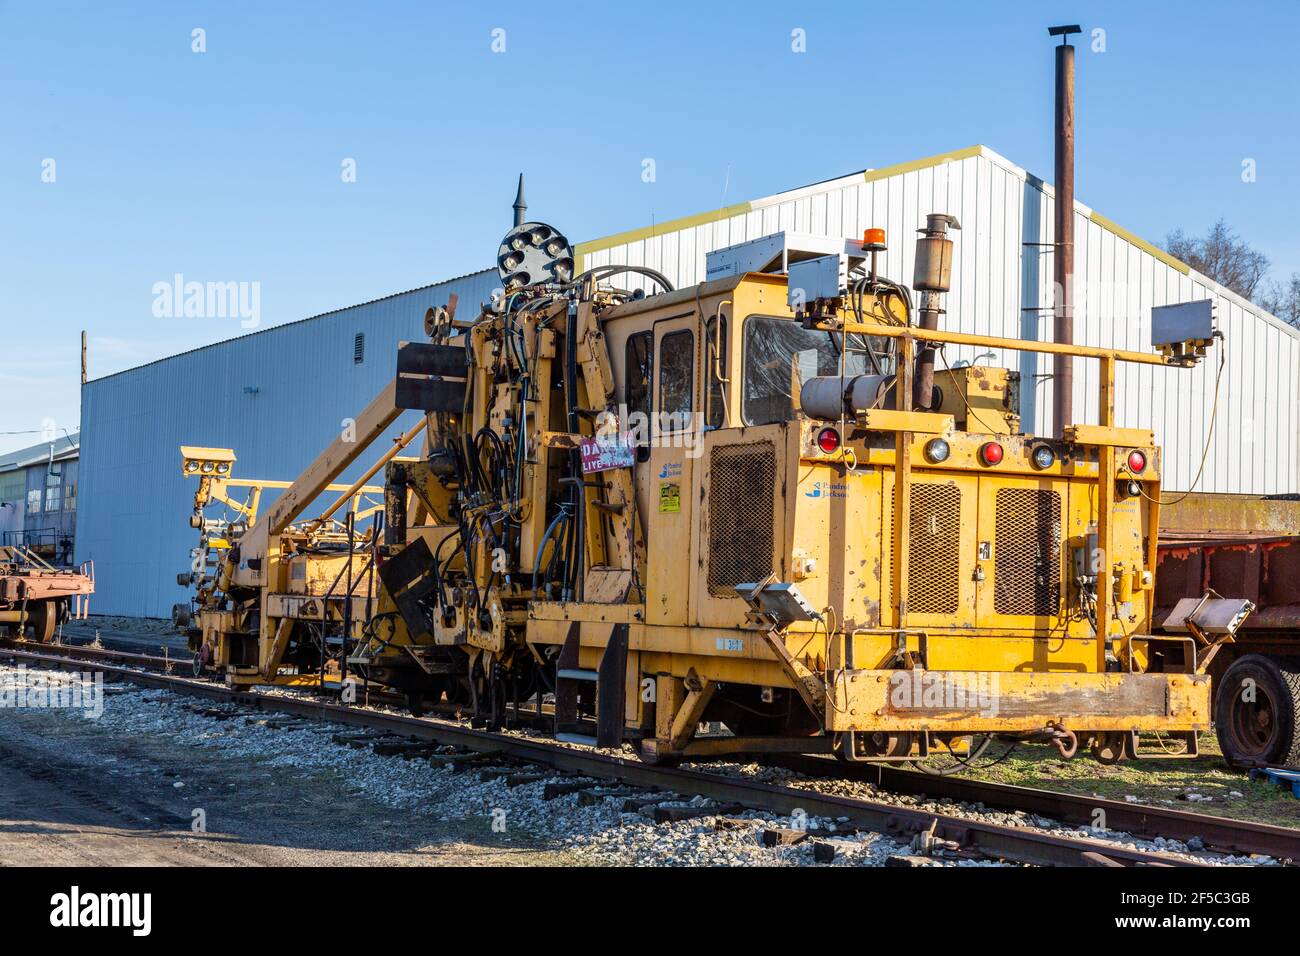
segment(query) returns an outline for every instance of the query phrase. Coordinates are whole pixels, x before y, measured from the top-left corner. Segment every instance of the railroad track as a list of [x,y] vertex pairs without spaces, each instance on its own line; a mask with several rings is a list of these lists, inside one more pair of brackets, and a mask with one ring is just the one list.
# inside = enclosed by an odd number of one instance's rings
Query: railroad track
[[931,775],[882,764],[849,766],[826,758],[796,756],[779,758],[775,763],[814,777],[858,780],[893,793],[980,804],[1002,810],[1030,812],[1066,823],[1091,826],[1101,810],[1108,829],[1150,839],[1158,837],[1183,841],[1198,837],[1208,849],[1231,854],[1260,854],[1300,864],[1300,830],[1174,809],[958,777]]
[[48,644],[9,637],[0,637],[0,648],[61,655],[88,662],[98,662],[141,667],[148,670],[167,672],[188,672],[192,666],[187,658],[172,658],[156,655],[149,655],[90,645],[65,643]]
[[[730,777],[705,770],[652,766],[636,760],[552,742],[476,729],[445,719],[409,716],[325,701],[315,697],[234,689],[218,683],[167,672],[189,667],[186,661],[73,645],[47,645],[10,640],[0,643],[0,659],[66,669],[89,662],[110,677],[149,687],[270,712],[365,729],[390,737],[422,741],[585,778],[614,781],[627,786],[708,798],[722,805],[785,814],[801,811],[809,817],[846,818],[853,827],[881,833],[905,842],[920,833],[962,848],[964,853],[1031,865],[1204,866],[1177,855],[1121,846],[1108,841],[1025,829],[885,803]],[[785,757],[779,763],[812,777],[862,780],[888,791],[1032,812],[1067,823],[1091,825],[1098,807],[1106,812],[1108,830],[1143,838],[1187,839],[1197,835],[1209,848],[1236,853],[1260,853],[1285,861],[1300,861],[1300,830],[955,777],[937,777],[880,765],[848,766],[822,757]]]

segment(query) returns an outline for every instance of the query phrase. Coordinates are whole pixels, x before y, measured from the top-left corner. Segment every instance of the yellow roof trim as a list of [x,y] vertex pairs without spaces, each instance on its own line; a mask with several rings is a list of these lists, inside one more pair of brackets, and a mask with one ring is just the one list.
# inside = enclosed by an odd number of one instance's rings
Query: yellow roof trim
[[1144,251],[1185,275],[1189,275],[1191,270],[1189,266],[1158,247],[1126,230],[1093,210],[1090,216],[1091,221]]
[[917,170],[935,166],[981,155],[984,149],[980,144],[951,152],[936,155],[908,162],[866,171],[863,175],[865,181],[869,182]]
[[616,246],[631,243],[667,233],[719,221],[750,212],[752,207],[749,201],[706,212],[670,220],[651,226],[619,233],[599,239],[581,243],[575,247],[576,271],[581,272],[585,267],[585,257],[589,254]]

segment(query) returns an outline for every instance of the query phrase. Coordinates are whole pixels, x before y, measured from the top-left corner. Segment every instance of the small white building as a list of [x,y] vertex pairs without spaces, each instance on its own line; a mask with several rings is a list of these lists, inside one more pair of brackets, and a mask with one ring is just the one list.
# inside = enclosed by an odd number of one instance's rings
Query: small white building
[[[174,574],[187,566],[196,534],[188,525],[194,488],[180,474],[178,446],[184,443],[235,448],[239,476],[292,479],[394,375],[397,342],[421,339],[424,311],[458,293],[463,316],[499,284],[492,269],[233,339],[89,382],[82,389],[82,500],[77,519],[77,560],[96,559],[98,609],[105,613],[163,616],[185,595]],[[917,231],[931,212],[957,216],[952,291],[945,296],[945,327],[1012,338],[1051,338],[1053,187],[983,146],[864,172],[579,244],[576,265],[631,264],[657,268],[679,287],[704,279],[705,253],[783,230],[832,238],[860,238],[866,227],[885,227],[890,247],[880,260],[883,274],[909,285]],[[1084,205],[1075,202],[1075,339],[1082,344],[1148,350],[1152,306],[1214,298],[1225,362],[1214,415],[1217,351],[1193,370],[1119,366],[1117,409],[1120,425],[1153,428],[1164,449],[1165,486],[1171,489],[1268,494],[1300,491],[1300,333]],[[981,359],[1020,370],[1024,429],[1052,433],[1050,357],[1014,353]],[[1097,363],[1076,359],[1074,407],[1081,420],[1096,420]],[[951,349],[950,361],[976,359],[972,350]],[[267,427],[290,419],[293,429]],[[411,412],[394,429],[409,427]]]

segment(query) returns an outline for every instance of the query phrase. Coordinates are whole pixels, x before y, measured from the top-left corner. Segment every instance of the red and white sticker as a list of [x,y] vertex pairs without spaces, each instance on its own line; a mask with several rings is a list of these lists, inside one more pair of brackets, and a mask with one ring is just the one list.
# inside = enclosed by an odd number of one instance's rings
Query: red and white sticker
[[635,453],[631,445],[631,432],[623,432],[603,437],[583,437],[580,442],[580,451],[584,475],[619,468],[631,468],[635,462]]

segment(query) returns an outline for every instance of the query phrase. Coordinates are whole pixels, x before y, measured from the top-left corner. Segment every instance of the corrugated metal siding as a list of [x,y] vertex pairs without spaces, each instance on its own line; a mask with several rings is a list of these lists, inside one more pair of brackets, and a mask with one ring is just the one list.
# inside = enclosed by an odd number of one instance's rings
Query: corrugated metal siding
[[[395,342],[420,337],[423,312],[457,290],[465,307],[485,299],[497,282],[494,272],[481,274],[260,333],[90,383],[83,389],[83,471],[77,545],[79,559],[96,558],[99,577],[97,609],[106,613],[165,615],[184,592],[173,583],[195,539],[186,522],[194,489],[179,474],[177,448],[182,442],[235,447],[243,476],[293,478],[337,432],[341,418],[362,408],[391,375]],[[867,226],[885,226],[891,239],[881,267],[888,276],[910,282],[917,230],[928,212],[950,212],[960,219],[946,327],[1007,337],[1050,338],[1053,262],[1052,242],[1053,189],[988,149],[974,146],[946,157],[836,179],[661,227],[578,247],[585,267],[610,263],[644,265],[661,270],[680,288],[703,279],[705,252],[786,229],[835,237],[858,237]],[[1186,273],[1140,240],[1097,222],[1088,207],[1076,204],[1076,341],[1147,350],[1152,306],[1214,296],[1228,354],[1213,439],[1197,491],[1272,493],[1300,491],[1300,334],[1194,273]],[[1153,427],[1163,447],[1167,488],[1186,489],[1196,477],[1211,419],[1217,355],[1192,370],[1120,366],[1117,408],[1121,425]],[[1043,434],[1052,432],[1050,358],[1026,354],[996,354],[987,361],[1021,370],[1024,428]],[[1097,364],[1076,360],[1075,408],[1096,420]],[[353,335],[365,330],[367,363],[352,366]],[[973,360],[977,349],[950,347],[949,361]]]
[[[82,388],[82,445],[76,549],[79,560],[95,560],[98,589],[91,608],[98,613],[165,617],[187,592],[176,584],[176,573],[188,569],[190,549],[197,543],[197,532],[188,525],[196,482],[181,475],[179,444],[233,447],[238,457],[235,476],[291,480],[343,429],[342,419],[359,413],[394,375],[397,342],[422,339],[425,309],[445,303],[449,292],[459,293],[462,315],[487,299],[499,280],[493,270],[220,343],[88,383]],[[355,333],[366,335],[365,362],[353,364]],[[357,477],[373,459],[365,456],[344,478]],[[410,426],[416,416],[410,412],[392,430],[393,435]],[[274,497],[263,498],[264,510]],[[374,448],[389,447],[383,439]]]
[[[750,211],[652,236],[586,251],[582,265],[643,264],[662,270],[679,287],[701,280],[706,252],[782,230],[840,237],[858,237],[867,226],[885,226],[891,243],[880,266],[887,276],[910,282],[918,228],[928,212],[950,212],[960,220],[945,327],[1000,336],[1051,338],[1053,189],[987,149],[975,148],[933,165],[852,176],[750,203]],[[1081,344],[1149,351],[1151,307],[1213,296],[1227,351],[1217,418],[1197,490],[1265,494],[1300,491],[1300,334],[1194,272],[1187,274],[1147,248],[1094,220],[1088,207],[1076,203],[1075,338]],[[1206,448],[1214,398],[1218,352],[1192,370],[1120,366],[1116,413],[1121,425],[1152,427],[1164,449],[1165,483],[1171,490],[1191,487]],[[1043,434],[1052,433],[1050,355],[996,354],[987,361],[1021,370],[1024,427]],[[1075,406],[1084,420],[1097,420],[1098,363],[1075,360]],[[976,349],[949,347],[949,362],[975,359]]]

